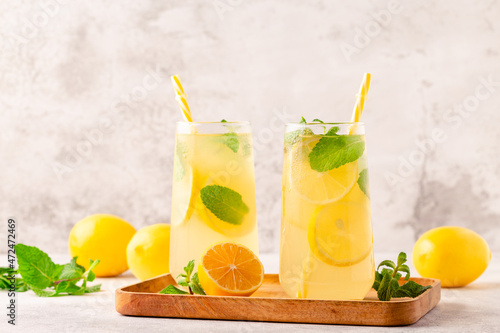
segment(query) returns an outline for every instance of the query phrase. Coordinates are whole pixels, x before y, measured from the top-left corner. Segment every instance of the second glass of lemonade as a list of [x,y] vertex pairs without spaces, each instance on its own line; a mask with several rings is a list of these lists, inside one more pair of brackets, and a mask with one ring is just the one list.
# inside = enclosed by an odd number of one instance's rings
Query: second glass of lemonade
[[254,166],[251,129],[249,122],[177,122],[172,201],[170,253],[170,271],[174,277],[184,272],[183,268],[192,258],[198,263],[205,249],[216,242],[230,241],[242,244],[250,248],[254,253],[258,254],[258,238],[257,231]]
[[372,286],[374,279],[373,241],[371,220],[367,162],[366,157],[364,127],[363,123],[314,123],[308,124],[296,123],[286,125],[283,177],[280,261],[280,283],[289,296],[295,298],[353,300],[364,298]]

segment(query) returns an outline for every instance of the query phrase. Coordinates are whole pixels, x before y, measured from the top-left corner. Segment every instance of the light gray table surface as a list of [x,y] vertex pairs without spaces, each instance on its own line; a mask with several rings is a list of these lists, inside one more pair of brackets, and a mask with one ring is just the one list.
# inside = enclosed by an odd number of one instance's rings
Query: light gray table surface
[[[122,316],[114,310],[114,289],[138,282],[131,273],[127,272],[116,278],[98,278],[95,283],[103,283],[103,292],[81,296],[42,298],[35,296],[32,291],[17,294],[17,324],[15,329],[7,323],[6,308],[8,300],[6,291],[1,293],[0,307],[3,313],[0,320],[0,332],[18,331],[25,332],[150,332],[251,332],[255,331],[268,332],[316,332],[320,331],[353,332],[379,332],[383,331],[398,332],[500,332],[500,253],[494,253],[491,263],[485,273],[477,280],[465,288],[449,289],[442,289],[441,300],[437,307],[412,326],[398,327],[375,327],[274,323],[238,321],[230,321],[154,318]],[[278,273],[278,254],[266,254],[261,256],[267,273]],[[396,257],[396,254],[384,254],[376,253],[375,258],[377,263],[384,259]],[[55,263],[66,263],[69,259],[68,255],[53,256]],[[0,255],[0,266],[5,266],[6,256]]]

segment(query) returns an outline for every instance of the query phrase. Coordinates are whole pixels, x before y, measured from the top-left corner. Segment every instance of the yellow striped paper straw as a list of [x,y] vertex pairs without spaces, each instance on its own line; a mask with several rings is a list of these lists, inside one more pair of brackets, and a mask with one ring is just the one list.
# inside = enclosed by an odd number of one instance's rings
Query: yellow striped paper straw
[[[371,78],[371,74],[369,73],[365,73],[363,81],[359,92],[356,96],[357,96],[356,103],[354,107],[353,113],[351,118],[351,122],[359,122],[360,119],[363,111],[365,100],[367,96],[369,90]],[[350,134],[352,134],[355,126],[353,126],[350,130]]]
[[366,97],[368,93],[370,85],[371,77],[370,73],[365,73],[363,81],[358,94],[357,93],[357,98],[355,106],[353,112],[351,120],[351,122],[359,122],[359,120],[362,114]]
[[180,79],[178,75],[175,75],[171,76],[172,85],[173,84],[176,96],[176,99],[183,114],[184,119],[188,122],[192,122],[192,115],[190,109],[186,100],[187,95],[184,90],[180,81]]

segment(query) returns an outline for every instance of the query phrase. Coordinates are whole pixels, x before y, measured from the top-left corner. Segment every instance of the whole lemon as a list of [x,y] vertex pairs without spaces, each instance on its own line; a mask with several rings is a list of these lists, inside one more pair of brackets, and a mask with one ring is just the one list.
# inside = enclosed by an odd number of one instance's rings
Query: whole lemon
[[466,228],[453,226],[445,226],[432,229],[423,234],[416,242],[413,249],[413,263],[419,274],[423,277],[440,279],[442,287],[461,287],[466,285],[477,279],[486,269],[491,259],[491,252],[485,240],[479,235],[473,231]]
[[95,267],[94,272],[98,277],[107,277],[120,275],[128,269],[126,257],[126,251],[127,245],[132,237],[135,233],[135,229],[126,221],[114,215],[102,214],[96,214],[85,218],[75,224],[70,233],[69,238],[69,249],[72,257],[77,256],[77,263],[87,268],[89,267],[89,259],[95,260],[100,258],[100,263]]
[[149,279],[159,275],[164,274],[169,272],[169,258],[170,236],[170,224],[161,223],[144,227],[137,232],[132,238],[127,247],[127,259],[128,265],[131,271],[138,279],[143,280]]

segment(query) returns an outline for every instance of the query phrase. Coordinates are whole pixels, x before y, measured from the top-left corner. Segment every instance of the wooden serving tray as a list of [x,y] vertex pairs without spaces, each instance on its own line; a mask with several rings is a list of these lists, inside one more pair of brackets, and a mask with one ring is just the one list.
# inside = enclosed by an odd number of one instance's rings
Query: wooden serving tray
[[166,317],[208,319],[261,321],[278,322],[334,324],[388,326],[410,325],[416,322],[428,312],[435,307],[440,300],[440,281],[435,279],[419,278],[410,278],[414,281],[423,285],[432,285],[432,287],[417,298],[402,298],[394,299],[389,302],[378,301],[375,290],[372,289],[364,300],[356,301],[314,300],[289,298],[280,285],[277,274],[266,274],[262,286],[250,297],[205,296],[195,295],[170,295],[157,293],[171,283],[175,285],[175,281],[169,273],[161,276],[115,290],[115,308],[120,314],[135,316]]

